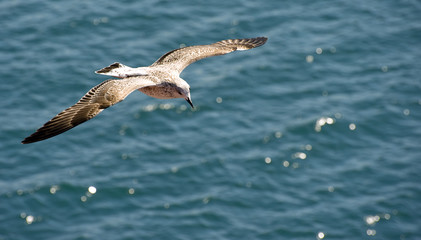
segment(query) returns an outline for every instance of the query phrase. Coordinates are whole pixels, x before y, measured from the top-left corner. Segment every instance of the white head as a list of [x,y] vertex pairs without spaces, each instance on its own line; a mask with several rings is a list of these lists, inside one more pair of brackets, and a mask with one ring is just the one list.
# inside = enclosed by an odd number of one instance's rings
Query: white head
[[179,98],[183,98],[190,104],[193,109],[194,107],[194,106],[191,100],[190,91],[190,87],[188,83],[183,80],[184,81],[180,81],[177,85],[177,91],[180,95]]

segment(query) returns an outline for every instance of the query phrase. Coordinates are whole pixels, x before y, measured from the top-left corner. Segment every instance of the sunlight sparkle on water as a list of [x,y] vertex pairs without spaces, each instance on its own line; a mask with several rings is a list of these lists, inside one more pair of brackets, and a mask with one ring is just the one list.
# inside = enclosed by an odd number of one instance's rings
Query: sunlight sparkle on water
[[270,136],[265,136],[263,139],[264,144],[265,143],[268,143],[270,140]]
[[323,239],[325,236],[326,235],[322,232],[319,232],[317,235],[318,240],[319,239]]
[[380,216],[376,215],[374,216],[367,216],[365,217],[365,221],[368,225],[372,225],[376,223],[380,220]]
[[386,66],[382,66],[381,68],[382,72],[387,72],[388,71],[388,67]]
[[174,108],[174,105],[169,103],[163,103],[165,104],[161,104],[160,103],[159,108],[163,110],[168,110]]
[[28,217],[27,215],[25,219],[27,224],[32,224],[33,223],[35,218],[31,215],[28,215]]
[[[25,219],[25,220],[27,224],[31,224],[35,221],[35,217],[31,215],[27,215],[25,212],[21,212],[20,215],[21,218]],[[38,219],[40,219],[39,217]]]
[[94,186],[90,186],[88,189],[88,192],[92,194],[95,194],[97,190],[96,189]]
[[177,113],[180,113],[186,110],[187,110],[187,106],[185,105],[180,105],[176,110]]
[[156,110],[158,106],[155,104],[150,104],[144,107],[143,108],[144,111],[149,112]]
[[307,156],[306,153],[300,152],[298,152],[294,154],[293,157],[294,158],[298,158],[303,160],[306,159]]
[[366,233],[367,233],[368,236],[372,236],[376,235],[376,230],[372,229],[367,229]]
[[109,21],[108,17],[102,17],[100,18],[96,18],[92,21],[93,25],[98,25],[102,23],[107,23]]
[[334,119],[329,117],[329,118],[326,119],[326,123],[330,125],[334,123]]
[[323,126],[327,124],[330,125],[331,125],[335,123],[335,119],[334,119],[330,117],[323,117],[319,119],[316,122],[315,126],[315,130],[316,132],[320,132],[321,131]]
[[51,194],[55,194],[59,189],[59,186],[55,185],[53,185],[52,187],[51,185],[50,192]]
[[335,113],[334,115],[336,119],[338,119],[342,118],[342,114],[340,113]]
[[123,125],[119,131],[119,135],[124,136],[126,133],[127,129],[129,129],[129,126]]

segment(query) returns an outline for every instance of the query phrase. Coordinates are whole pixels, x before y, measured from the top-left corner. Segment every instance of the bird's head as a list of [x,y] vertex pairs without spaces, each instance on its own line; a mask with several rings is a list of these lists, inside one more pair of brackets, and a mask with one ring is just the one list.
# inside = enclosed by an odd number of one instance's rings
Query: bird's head
[[194,106],[191,100],[190,91],[190,86],[185,82],[181,83],[183,84],[178,84],[177,89],[178,95],[179,93],[179,98],[183,98],[189,103],[192,108],[194,108]]

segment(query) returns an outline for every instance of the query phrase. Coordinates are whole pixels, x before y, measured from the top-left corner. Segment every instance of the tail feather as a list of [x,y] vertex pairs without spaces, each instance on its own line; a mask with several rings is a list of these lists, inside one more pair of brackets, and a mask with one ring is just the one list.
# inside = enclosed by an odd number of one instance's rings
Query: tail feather
[[95,73],[105,75],[111,76],[119,78],[124,78],[136,76],[143,76],[147,75],[147,72],[142,68],[132,68],[117,62],[114,63],[106,67],[99,70],[95,71]]

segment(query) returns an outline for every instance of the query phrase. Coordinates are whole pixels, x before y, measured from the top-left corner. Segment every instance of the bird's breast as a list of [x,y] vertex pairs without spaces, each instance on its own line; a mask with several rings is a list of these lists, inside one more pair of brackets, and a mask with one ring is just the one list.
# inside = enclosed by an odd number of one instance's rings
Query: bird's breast
[[149,96],[160,99],[167,99],[178,98],[181,96],[180,95],[177,90],[176,87],[169,84],[162,84],[160,85],[144,87],[139,89],[138,90]]

